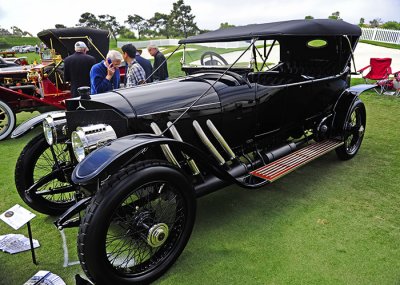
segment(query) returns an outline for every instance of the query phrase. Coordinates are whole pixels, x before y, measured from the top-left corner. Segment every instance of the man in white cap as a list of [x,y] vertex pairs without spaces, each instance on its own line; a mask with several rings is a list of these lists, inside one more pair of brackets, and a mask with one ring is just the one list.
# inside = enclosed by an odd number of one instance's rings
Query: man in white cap
[[77,89],[83,86],[90,86],[90,72],[92,65],[96,64],[96,60],[93,56],[86,54],[89,49],[85,43],[81,41],[75,42],[75,53],[67,57],[64,61],[64,77],[65,81],[70,82],[71,88],[72,97],[76,97],[79,96]]

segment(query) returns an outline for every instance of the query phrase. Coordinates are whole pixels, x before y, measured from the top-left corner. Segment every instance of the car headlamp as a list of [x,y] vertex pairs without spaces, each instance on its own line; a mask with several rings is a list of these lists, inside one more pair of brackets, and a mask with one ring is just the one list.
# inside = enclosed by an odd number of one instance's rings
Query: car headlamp
[[66,129],[65,131],[66,123],[66,116],[64,112],[59,113],[51,114],[43,120],[43,132],[46,140],[49,145],[52,145],[65,139],[66,137]]
[[76,158],[78,162],[82,161],[86,155],[100,146],[108,142],[117,138],[116,134],[114,130],[111,126],[104,124],[98,124],[82,127],[78,127],[71,135],[72,148]]

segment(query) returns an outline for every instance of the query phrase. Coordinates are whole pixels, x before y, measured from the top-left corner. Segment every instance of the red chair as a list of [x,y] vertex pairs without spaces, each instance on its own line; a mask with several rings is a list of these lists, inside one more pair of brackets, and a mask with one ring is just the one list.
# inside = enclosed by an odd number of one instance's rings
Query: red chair
[[[390,87],[385,83],[388,82],[389,76],[392,72],[390,65],[391,65],[392,59],[390,58],[370,58],[370,65],[367,66],[359,70],[366,83],[370,84],[373,83],[377,83],[377,88],[381,91],[376,90],[378,94],[383,94]],[[363,72],[370,67],[370,71],[364,76]]]

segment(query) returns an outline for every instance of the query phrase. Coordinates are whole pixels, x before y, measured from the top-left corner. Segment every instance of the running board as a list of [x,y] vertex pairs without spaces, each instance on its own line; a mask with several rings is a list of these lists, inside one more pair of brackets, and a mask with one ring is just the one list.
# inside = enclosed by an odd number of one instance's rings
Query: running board
[[309,145],[301,149],[287,155],[260,168],[249,173],[252,175],[259,177],[268,181],[272,182],[300,167],[329,152],[334,149],[342,145],[343,143],[342,141],[330,139],[331,140],[325,140],[321,142],[317,142]]

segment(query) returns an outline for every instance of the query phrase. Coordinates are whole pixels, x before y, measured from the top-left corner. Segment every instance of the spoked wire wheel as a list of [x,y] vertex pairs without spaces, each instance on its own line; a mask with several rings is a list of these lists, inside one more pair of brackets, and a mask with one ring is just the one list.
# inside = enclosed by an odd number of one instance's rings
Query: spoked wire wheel
[[82,266],[89,278],[97,284],[147,284],[157,278],[173,264],[184,248],[190,236],[193,227],[195,212],[195,201],[192,188],[184,175],[170,165],[158,162],[146,162],[138,167],[135,165],[123,170],[112,176],[109,183],[103,187],[95,196],[87,210],[80,227],[78,249]]
[[355,101],[357,102],[353,105],[344,125],[344,144],[340,147],[336,149],[337,154],[340,159],[345,160],[349,159],[355,156],[361,146],[365,131],[366,125],[366,113],[364,104],[360,101]]
[[50,147],[45,140],[43,134],[40,134],[29,142],[22,152],[17,162],[15,174],[15,181],[18,192],[22,198],[29,206],[38,211],[46,214],[57,215],[62,213],[75,203],[75,187],[70,181],[70,177],[73,169],[72,167],[67,145],[63,143],[56,144]]

